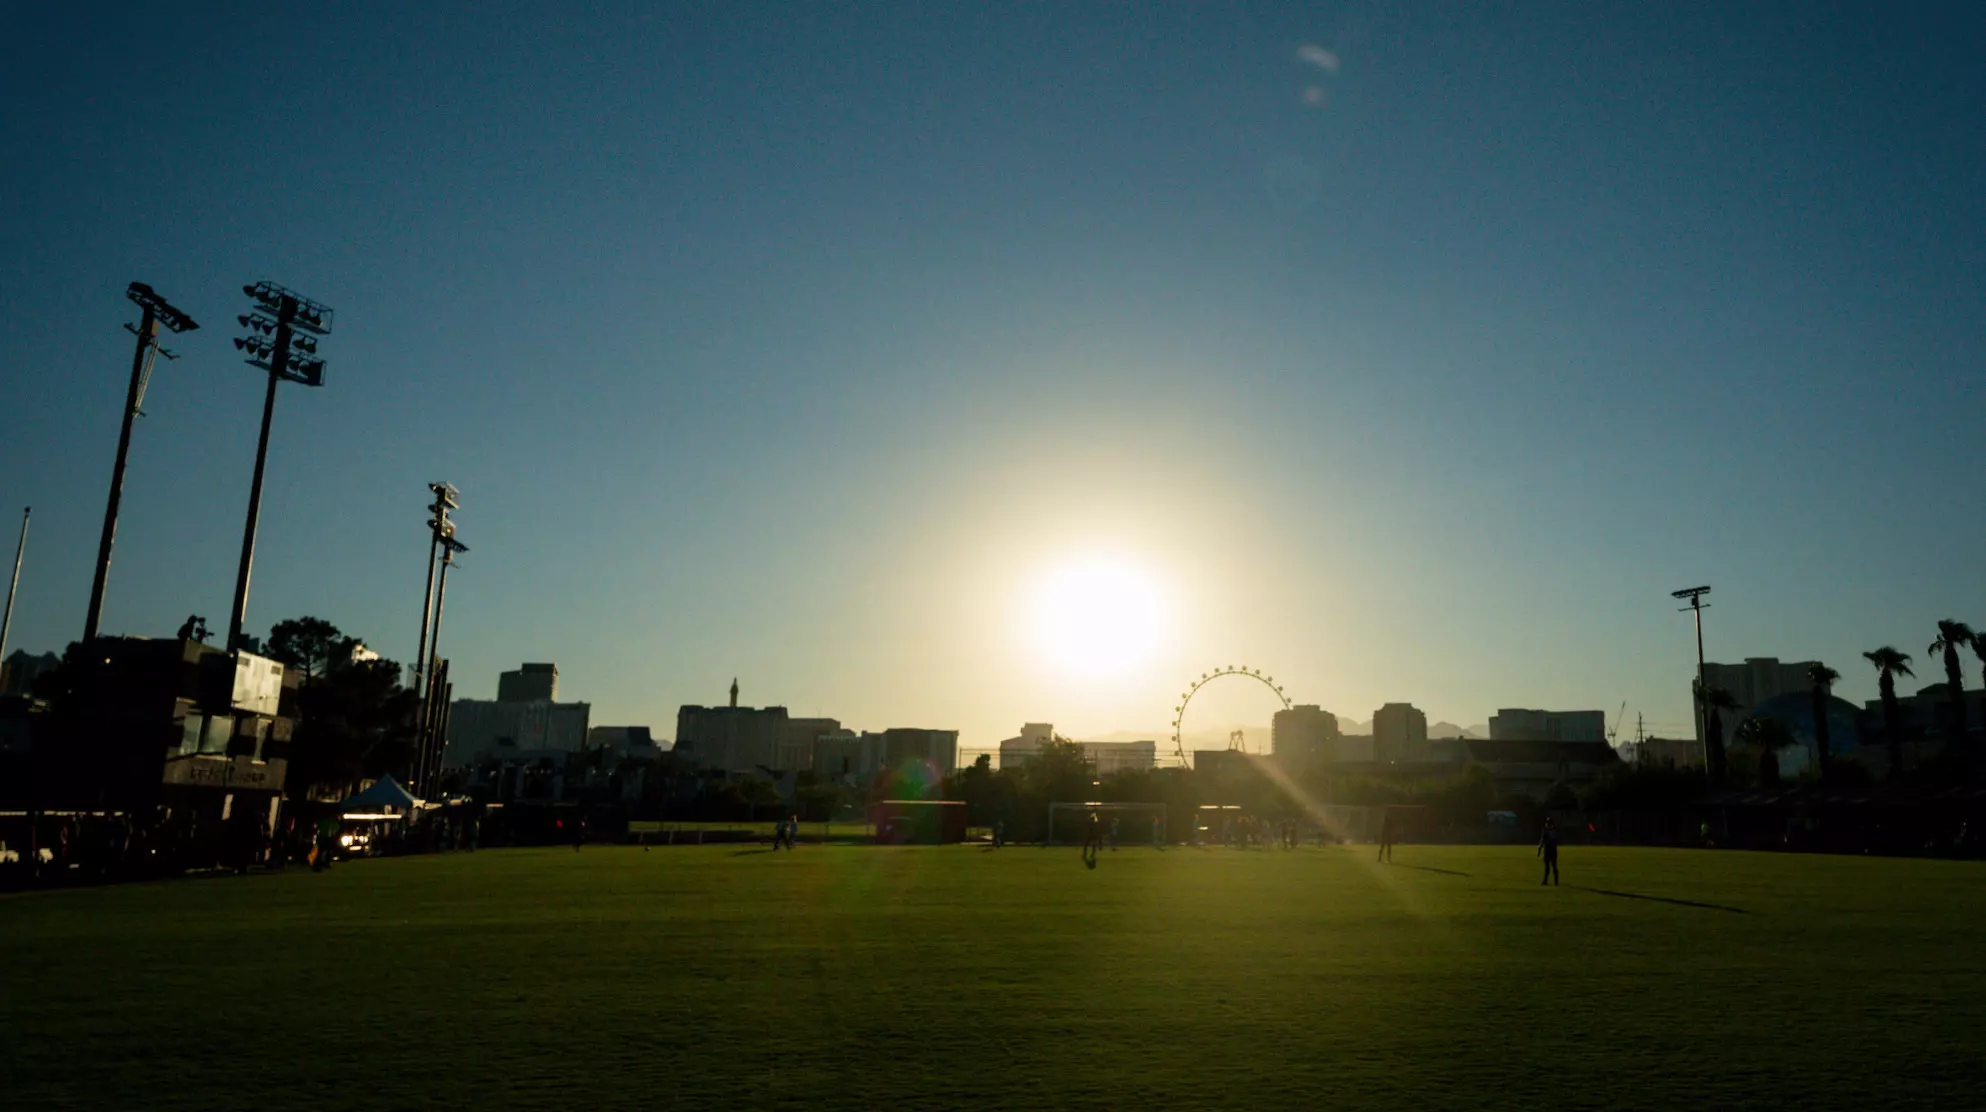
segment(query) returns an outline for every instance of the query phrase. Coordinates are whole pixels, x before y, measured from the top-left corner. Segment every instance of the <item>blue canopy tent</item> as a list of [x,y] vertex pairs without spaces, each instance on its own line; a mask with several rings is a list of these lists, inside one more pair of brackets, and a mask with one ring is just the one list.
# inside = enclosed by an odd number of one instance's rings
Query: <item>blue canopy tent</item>
[[367,811],[377,812],[389,808],[394,808],[404,812],[412,809],[416,802],[415,798],[389,774],[382,777],[363,790],[348,797],[338,805],[340,812]]

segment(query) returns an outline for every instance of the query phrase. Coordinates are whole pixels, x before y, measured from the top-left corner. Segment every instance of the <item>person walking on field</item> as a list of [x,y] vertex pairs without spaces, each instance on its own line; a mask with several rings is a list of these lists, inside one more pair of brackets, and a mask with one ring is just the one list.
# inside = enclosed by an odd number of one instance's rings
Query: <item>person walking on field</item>
[[1088,816],[1082,853],[1085,863],[1094,866],[1102,844],[1101,821],[1097,812],[1091,811]]
[[1553,818],[1546,817],[1537,853],[1543,860],[1544,872],[1541,885],[1548,882],[1554,886],[1559,885],[1559,868],[1558,864],[1559,842],[1559,833]]
[[1387,862],[1391,860],[1393,846],[1397,835],[1395,817],[1389,808],[1383,815],[1379,838],[1379,847],[1378,860]]

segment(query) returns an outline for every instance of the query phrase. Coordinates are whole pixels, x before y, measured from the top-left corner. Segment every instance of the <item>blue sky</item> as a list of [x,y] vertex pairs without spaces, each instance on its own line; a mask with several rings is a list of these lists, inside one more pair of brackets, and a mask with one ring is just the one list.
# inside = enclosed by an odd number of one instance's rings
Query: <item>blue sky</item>
[[[1710,656],[1823,657],[1872,697],[1860,651],[1888,642],[1919,655],[1943,616],[1986,624],[1977,475],[1986,363],[1986,10],[1973,5],[1095,5],[598,5],[582,17],[556,5],[16,5],[0,38],[0,499],[37,508],[11,645],[55,649],[80,633],[128,361],[126,282],[147,281],[204,324],[155,375],[135,441],[104,628],[165,636],[193,611],[225,627],[262,390],[229,344],[244,282],[269,277],[336,307],[325,388],[281,392],[248,624],[312,612],[407,660],[418,628],[426,481],[454,481],[470,555],[451,585],[445,640],[461,694],[491,695],[499,669],[550,658],[598,721],[672,725],[678,703],[718,701],[735,673],[749,703],[778,702],[861,726],[955,726],[974,747],[1044,719],[1077,733],[1164,727],[1183,680],[1230,661],[1271,669],[1296,697],[1362,720],[1393,699],[1467,725],[1503,706],[1603,707],[1683,732],[1694,645],[1667,592],[1711,582]],[[1096,558],[1134,569],[1164,603],[1162,633],[1122,668],[1079,669],[1041,649],[1028,602],[1058,567]],[[1207,725],[1268,719],[1258,695],[1195,702]]]

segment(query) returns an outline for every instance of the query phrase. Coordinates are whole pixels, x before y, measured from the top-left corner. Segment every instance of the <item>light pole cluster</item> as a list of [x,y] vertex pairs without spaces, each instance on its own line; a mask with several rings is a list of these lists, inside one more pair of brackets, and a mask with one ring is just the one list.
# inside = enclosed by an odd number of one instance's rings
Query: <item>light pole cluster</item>
[[427,485],[435,498],[427,524],[431,534],[430,557],[419,641],[412,680],[422,697],[417,716],[412,790],[419,797],[431,796],[438,787],[452,696],[452,683],[448,680],[449,663],[438,655],[446,581],[456,555],[468,553],[468,547],[455,539],[455,527],[448,514],[459,507],[459,491],[444,481]]
[[161,325],[175,334],[197,330],[197,322],[170,304],[144,282],[131,282],[125,295],[142,309],[140,324],[124,326],[137,337],[130,382],[125,404],[83,638],[85,645],[97,640],[133,425],[136,417],[142,415],[141,407],[155,355],[162,354],[169,360],[177,357],[159,345],[158,336]]
[[325,362],[317,356],[318,338],[331,331],[333,310],[274,283],[263,280],[242,289],[255,304],[249,313],[236,318],[248,334],[234,340],[235,347],[247,354],[246,362],[268,371],[268,380],[227,644],[230,651],[241,647],[269,438],[278,381],[284,379],[310,386],[322,386]]

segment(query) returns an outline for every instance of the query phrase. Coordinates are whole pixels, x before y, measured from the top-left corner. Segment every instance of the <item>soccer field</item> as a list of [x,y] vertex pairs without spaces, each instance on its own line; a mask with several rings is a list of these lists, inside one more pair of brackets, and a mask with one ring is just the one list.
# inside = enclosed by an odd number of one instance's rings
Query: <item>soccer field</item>
[[1541,889],[1528,847],[1402,847],[1393,866],[1374,864],[1369,847],[1266,851],[1126,849],[1085,870],[1074,848],[806,847],[795,853],[718,847],[515,850],[357,862],[336,869],[0,897],[0,1082],[5,1106],[182,1109],[321,1107],[1216,1109],[1979,1106],[1986,1066],[1986,867],[1978,863],[1575,847],[1565,850],[1565,888]]

